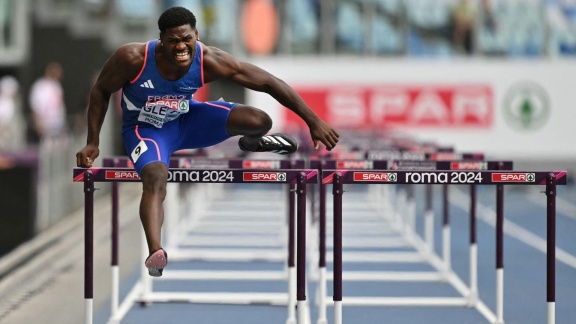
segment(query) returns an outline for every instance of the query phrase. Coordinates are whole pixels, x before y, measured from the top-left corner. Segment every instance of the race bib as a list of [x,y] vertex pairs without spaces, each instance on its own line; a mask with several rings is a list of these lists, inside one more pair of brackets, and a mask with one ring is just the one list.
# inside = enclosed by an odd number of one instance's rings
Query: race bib
[[139,121],[148,123],[158,128],[162,128],[164,123],[174,120],[181,114],[189,112],[189,101],[180,99],[167,99],[148,103],[141,110],[138,120]]

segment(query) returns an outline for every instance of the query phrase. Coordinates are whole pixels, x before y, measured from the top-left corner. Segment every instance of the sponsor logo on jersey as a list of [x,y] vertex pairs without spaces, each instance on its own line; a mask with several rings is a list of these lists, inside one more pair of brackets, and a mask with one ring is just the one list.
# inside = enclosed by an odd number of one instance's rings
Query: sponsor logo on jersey
[[154,88],[152,81],[150,79],[145,82],[141,84],[140,83],[140,87],[147,88],[155,89]]

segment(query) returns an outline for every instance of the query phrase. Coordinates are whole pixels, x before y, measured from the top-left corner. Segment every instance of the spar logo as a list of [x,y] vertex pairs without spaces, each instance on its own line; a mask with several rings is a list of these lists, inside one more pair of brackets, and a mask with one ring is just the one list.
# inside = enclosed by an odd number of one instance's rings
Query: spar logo
[[185,112],[189,110],[189,101],[187,100],[180,100],[178,104],[179,110],[183,112]]
[[381,172],[354,172],[353,177],[354,181],[367,181],[390,182],[396,182],[397,180],[397,174],[395,173]]
[[108,180],[134,180],[136,181],[141,180],[140,179],[136,171],[106,171],[105,175],[105,179]]
[[451,162],[450,165],[450,170],[487,170],[488,166],[487,162]]
[[533,173],[493,173],[492,176],[492,182],[535,182],[535,174]]
[[[492,87],[489,83],[464,84],[377,84],[346,86],[335,85],[312,87],[308,86],[296,89],[303,99],[315,107],[315,112],[324,120],[333,126],[362,129],[377,126],[412,128],[434,128],[438,129],[457,128],[478,128],[487,129],[492,127],[494,119],[494,96]],[[288,114],[285,110],[286,125],[291,126],[302,125],[296,114]]]
[[284,172],[244,172],[243,175],[243,181],[265,181],[278,182],[282,182],[286,181],[286,173]]
[[245,169],[276,169],[280,168],[280,161],[276,161],[254,160],[245,160],[247,161],[243,161],[242,166]]
[[336,161],[336,168],[339,169],[373,169],[373,162],[371,161],[365,161],[361,160],[363,161]]
[[522,82],[515,85],[506,93],[503,106],[504,118],[507,123],[512,127],[518,130],[525,131],[533,131],[542,128],[547,122],[551,113],[551,106],[549,97],[547,91],[541,86],[532,82]]

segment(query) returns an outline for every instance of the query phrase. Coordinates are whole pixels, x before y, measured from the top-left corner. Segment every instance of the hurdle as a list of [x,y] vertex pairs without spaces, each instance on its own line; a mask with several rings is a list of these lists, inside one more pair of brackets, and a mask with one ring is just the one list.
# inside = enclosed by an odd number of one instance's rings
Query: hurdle
[[[297,323],[305,323],[306,299],[306,281],[305,277],[306,255],[306,184],[318,182],[318,171],[310,169],[280,169],[272,171],[268,169],[255,169],[251,170],[237,169],[195,169],[169,168],[168,183],[180,183],[184,182],[197,183],[264,183],[291,184],[295,186],[297,202],[296,213],[296,222],[297,226],[296,233],[296,287]],[[100,168],[73,168],[73,182],[84,182],[85,204],[85,270],[84,277],[85,323],[91,324],[93,316],[93,215],[95,182],[130,182],[139,181],[138,174],[131,168],[104,167]],[[192,301],[182,293],[169,296],[157,296],[156,301]],[[275,181],[270,181],[270,176],[273,172]]]
[[[503,221],[504,185],[544,185],[546,189],[547,203],[546,215],[547,219],[547,271],[546,275],[547,297],[547,324],[555,324],[555,252],[556,240],[555,223],[556,185],[566,185],[567,171],[419,171],[377,170],[364,171],[350,170],[334,170],[323,170],[320,175],[323,183],[333,184],[334,249],[333,253],[334,263],[334,297],[334,312],[335,324],[342,324],[342,306],[343,302],[342,283],[342,202],[344,184],[429,184],[436,185],[443,184],[466,185],[497,185],[497,192],[496,251],[497,262],[496,271],[496,314],[492,316],[485,316],[490,323],[500,324],[504,323],[503,295],[504,291],[503,282],[504,278],[503,265]],[[364,297],[350,297],[345,300],[346,305],[390,305],[390,300],[384,297],[380,298],[374,297],[368,302]],[[368,181],[364,175],[372,175]],[[420,301],[424,298],[420,298],[416,302]]]
[[[230,252],[212,249],[190,253],[178,247],[178,235],[190,229],[177,224],[179,208],[173,208],[183,203],[176,198],[178,194],[178,188],[172,188],[167,193],[166,204],[171,207],[166,209],[164,232],[184,227],[181,231],[174,231],[164,236],[166,243],[165,248],[171,251],[171,261],[190,260],[243,261],[248,262],[257,260],[275,262],[286,260],[286,269],[275,273],[270,271],[206,271],[172,270],[169,277],[165,276],[155,280],[288,280],[288,295],[272,293],[222,294],[205,294],[187,295],[190,300],[216,303],[233,304],[260,303],[258,304],[286,305],[288,309],[288,318],[287,323],[294,323],[295,319],[296,270],[294,266],[294,204],[295,184],[290,184],[289,193],[288,216],[285,223],[289,229],[288,242],[288,253],[260,253],[254,250],[243,250],[235,249]],[[304,160],[286,160],[212,159],[175,155],[170,159],[170,168],[192,168],[213,169],[224,168],[259,169],[303,168]],[[128,310],[130,305],[138,298],[146,303],[150,301],[149,296],[153,294],[152,287],[153,280],[149,277],[145,268],[141,270],[140,281],[143,288],[137,285],[125,300],[119,310],[118,302],[117,257],[117,232],[112,231],[112,237],[112,281],[111,316],[112,322],[118,321]],[[129,159],[125,157],[103,158],[104,166],[133,168]],[[113,183],[112,192],[113,206],[117,201],[117,183]],[[146,258],[148,253],[145,238],[142,236],[142,257]],[[257,244],[253,242],[245,242],[244,238],[241,242],[233,240],[233,245],[237,246],[241,243],[248,246]],[[112,224],[117,223],[117,208],[113,209]],[[207,190],[201,190],[186,196],[198,196]],[[192,205],[204,203],[197,199]],[[180,244],[195,243],[181,240]],[[222,245],[222,240],[218,239],[218,245]],[[259,240],[257,245],[267,242]]]
[[[401,273],[397,271],[393,272],[349,272],[344,274],[346,280],[355,281],[365,281],[369,280],[384,281],[448,281],[462,294],[466,295],[467,301],[463,299],[458,300],[458,304],[466,302],[470,306],[477,306],[483,310],[487,309],[477,298],[477,260],[475,230],[471,219],[470,256],[469,260],[471,281],[468,288],[451,269],[450,252],[450,243],[451,239],[448,214],[448,186],[444,185],[443,190],[442,259],[437,257],[429,241],[433,240],[433,224],[432,195],[431,185],[426,185],[425,191],[426,201],[424,231],[425,237],[423,241],[416,233],[415,225],[415,204],[413,194],[397,198],[403,202],[399,205],[411,205],[403,210],[392,213],[389,208],[385,206],[384,214],[394,214],[393,218],[387,217],[388,222],[392,222],[394,230],[404,235],[400,243],[398,239],[377,242],[373,240],[368,243],[372,246],[383,247],[405,247],[412,246],[417,249],[417,254],[410,253],[381,255],[380,262],[420,262],[429,261],[438,271]],[[310,165],[321,170],[326,169],[354,169],[359,171],[376,169],[391,170],[450,170],[454,171],[500,169],[511,170],[513,162],[509,161],[487,161],[465,160],[454,161],[422,160],[409,161],[355,160],[315,160]],[[318,290],[319,324],[326,323],[326,269],[326,261],[324,256],[326,252],[325,238],[326,234],[325,193],[320,193],[319,232]],[[350,262],[367,262],[367,258],[357,258],[353,259],[348,255]],[[392,192],[386,191],[378,193],[381,197],[371,197],[377,199]],[[438,298],[434,300],[428,299],[433,304],[445,299]],[[404,225],[400,224],[402,217],[406,218]],[[393,303],[401,304],[402,300],[397,300]],[[321,191],[325,188],[326,184],[322,184]],[[371,255],[370,259],[376,259],[375,255]],[[446,157],[459,157],[450,154]],[[379,186],[386,189],[391,186]],[[471,214],[475,207],[471,205]],[[411,303],[410,299],[403,302]],[[466,157],[479,155],[471,154]]]

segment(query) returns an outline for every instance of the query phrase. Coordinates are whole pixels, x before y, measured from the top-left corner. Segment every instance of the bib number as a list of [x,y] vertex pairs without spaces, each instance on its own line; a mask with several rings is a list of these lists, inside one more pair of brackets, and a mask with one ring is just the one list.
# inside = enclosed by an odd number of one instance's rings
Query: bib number
[[146,106],[141,109],[138,121],[148,123],[158,128],[162,128],[164,123],[174,120],[181,114],[189,112],[189,100],[184,100],[175,99],[171,100],[165,100],[161,102],[147,103]]
[[142,139],[133,151],[132,150],[131,157],[133,162],[136,163],[139,158],[143,153],[147,151],[148,148],[146,144]]

